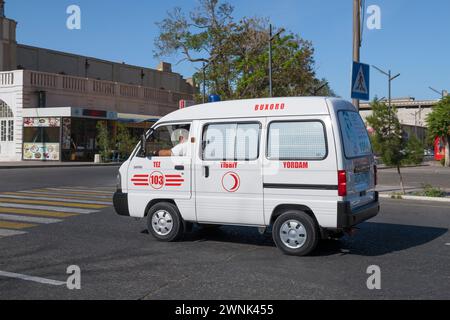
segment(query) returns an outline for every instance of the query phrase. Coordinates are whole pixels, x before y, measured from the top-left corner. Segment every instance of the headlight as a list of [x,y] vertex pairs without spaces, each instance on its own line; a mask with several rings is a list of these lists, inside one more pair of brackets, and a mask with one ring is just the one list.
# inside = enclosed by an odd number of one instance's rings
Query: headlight
[[116,186],[119,191],[121,188],[121,175],[119,172],[116,179]]

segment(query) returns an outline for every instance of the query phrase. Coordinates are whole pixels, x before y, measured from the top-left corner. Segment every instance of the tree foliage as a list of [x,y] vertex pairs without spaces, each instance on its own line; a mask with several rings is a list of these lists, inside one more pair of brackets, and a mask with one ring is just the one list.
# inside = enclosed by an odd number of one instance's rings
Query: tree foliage
[[102,160],[103,161],[105,161],[110,158],[111,154],[112,147],[111,142],[110,135],[106,121],[99,121],[96,126],[97,131],[96,140]]
[[450,103],[450,95],[442,99],[433,109],[431,113],[427,115],[427,120],[429,135],[434,138],[436,137],[440,137],[442,138],[446,148],[445,157],[445,166],[450,167]]
[[138,140],[137,138],[132,136],[126,125],[122,123],[118,123],[117,126],[117,134],[116,138],[117,142],[117,149],[119,153],[120,157],[120,159],[125,159],[129,157],[136,145],[137,144]]
[[400,183],[403,194],[404,191],[403,181],[400,168],[402,165],[413,164],[420,164],[423,160],[423,144],[413,135],[408,139],[403,131],[397,115],[395,107],[389,108],[385,103],[375,100],[371,103],[372,113],[366,120],[371,127],[373,128],[374,132],[371,138],[375,153],[379,154],[384,164],[390,166],[396,167],[400,178]]
[[[217,0],[199,0],[199,7],[187,14],[178,7],[168,13],[167,17],[157,24],[160,30],[160,34],[155,41],[155,55],[159,57],[173,55],[181,55],[181,61],[189,61],[193,63],[205,63],[206,84],[210,92],[218,94],[224,99],[253,98],[268,95],[269,79],[268,73],[269,57],[268,51],[269,37],[269,25],[267,19],[256,17],[244,18],[236,22],[233,18],[233,8],[230,4]],[[317,79],[314,70],[314,51],[312,43],[291,32],[284,32],[279,37],[275,37],[272,42],[273,50],[273,87],[275,96],[330,95],[335,95],[327,84],[317,92],[313,89],[322,86],[324,79]],[[202,64],[194,76],[196,83],[203,83]],[[275,28],[274,34],[280,30]]]

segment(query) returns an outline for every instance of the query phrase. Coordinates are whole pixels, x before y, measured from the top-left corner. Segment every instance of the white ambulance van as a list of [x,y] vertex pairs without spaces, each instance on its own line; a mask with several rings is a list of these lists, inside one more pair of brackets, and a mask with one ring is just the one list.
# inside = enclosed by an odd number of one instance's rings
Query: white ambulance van
[[118,189],[114,196],[114,206],[119,215],[147,219],[148,231],[160,241],[176,241],[194,224],[255,226],[261,229],[271,227],[274,244],[286,254],[303,256],[313,252],[320,239],[334,237],[360,223],[377,215],[379,211],[378,194],[375,190],[376,180],[376,169],[369,137],[362,119],[353,105],[345,100],[331,98],[304,97],[298,98],[277,98],[220,102],[195,106],[173,112],[163,118],[145,134],[131,156],[120,168],[118,178]]

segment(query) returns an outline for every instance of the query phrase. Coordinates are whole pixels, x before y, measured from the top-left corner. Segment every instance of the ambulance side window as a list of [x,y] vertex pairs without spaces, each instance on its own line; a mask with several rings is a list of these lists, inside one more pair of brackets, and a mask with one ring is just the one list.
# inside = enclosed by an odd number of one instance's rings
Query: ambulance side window
[[327,156],[327,144],[324,124],[320,121],[291,121],[289,122],[272,122],[269,126],[267,149],[267,158],[271,160],[324,160]]
[[203,132],[202,151],[202,159],[210,161],[249,161],[258,159],[259,155],[259,144],[261,127],[260,123],[225,123],[223,124],[210,124],[205,127]]
[[172,151],[172,156],[186,156],[189,137],[190,128],[190,124],[178,124],[176,125],[163,125],[155,129],[152,133],[148,139],[146,143],[146,155],[151,155],[155,152],[159,152],[162,150]]

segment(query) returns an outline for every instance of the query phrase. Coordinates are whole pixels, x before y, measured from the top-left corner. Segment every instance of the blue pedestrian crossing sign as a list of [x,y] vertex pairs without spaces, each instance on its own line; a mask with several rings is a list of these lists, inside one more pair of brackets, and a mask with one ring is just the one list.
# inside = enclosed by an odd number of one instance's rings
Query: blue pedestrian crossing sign
[[370,66],[366,64],[355,62],[353,62],[352,81],[351,99],[370,100],[370,90],[369,92],[370,84]]

